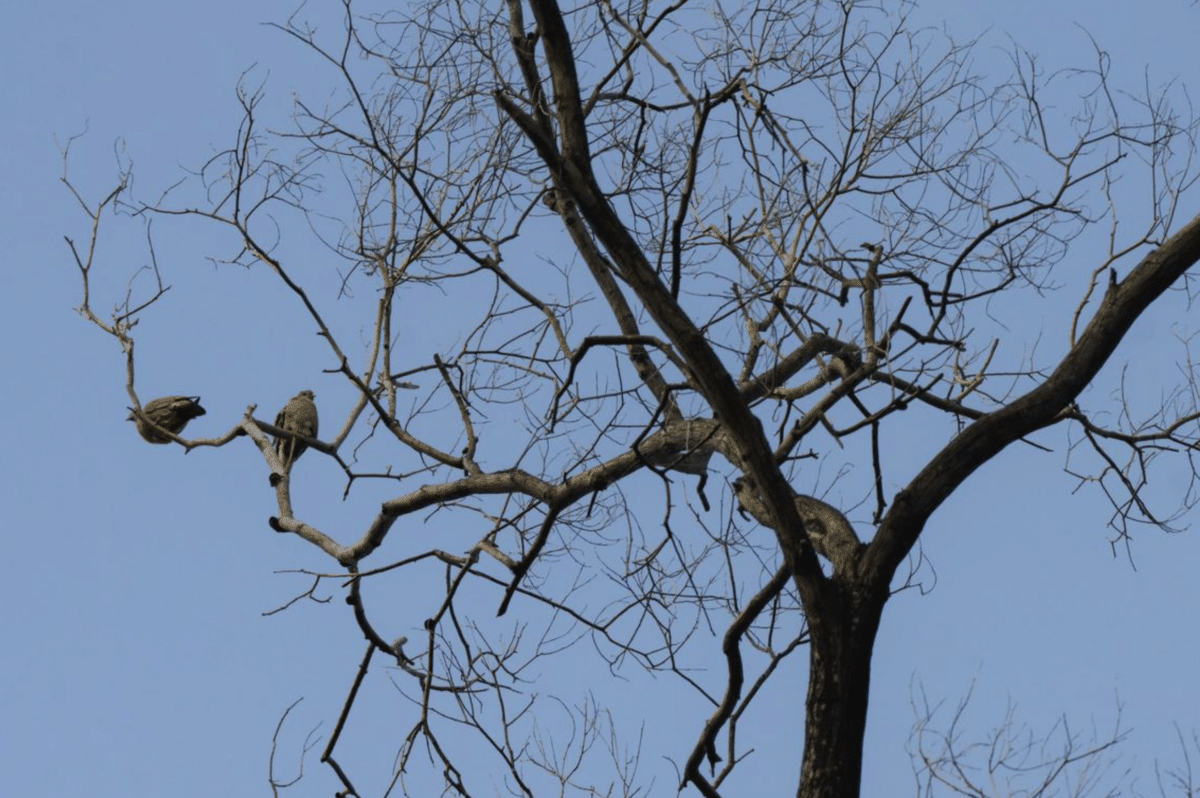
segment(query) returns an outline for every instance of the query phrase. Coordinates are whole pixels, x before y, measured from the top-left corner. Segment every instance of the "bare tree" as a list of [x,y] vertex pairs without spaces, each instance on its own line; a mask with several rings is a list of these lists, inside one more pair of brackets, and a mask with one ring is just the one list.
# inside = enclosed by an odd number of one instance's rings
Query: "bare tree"
[[[974,685],[944,723],[939,720],[942,704],[931,705],[923,690],[913,704],[917,720],[909,745],[917,786],[916,794],[924,797],[945,794],[983,798],[994,796],[1026,796],[1033,798],[1064,795],[1074,798],[1097,795],[1113,798],[1124,795],[1145,796],[1129,767],[1123,766],[1116,750],[1130,732],[1122,727],[1121,705],[1118,700],[1111,732],[1101,732],[1093,721],[1089,730],[1081,731],[1065,716],[1059,718],[1043,734],[1018,719],[1018,707],[1010,701],[1004,716],[980,741],[964,742],[976,734],[965,721]],[[1166,766],[1156,757],[1154,794],[1164,797],[1177,795],[1192,798],[1200,789],[1192,772],[1189,742],[1176,725],[1179,748],[1178,765]],[[1193,733],[1190,747],[1200,750],[1200,742]]]
[[1128,733],[1121,728],[1119,703],[1112,733],[1100,733],[1094,726],[1087,735],[1073,728],[1069,719],[1063,716],[1043,735],[1017,720],[1017,708],[1010,702],[1003,720],[981,741],[964,743],[962,738],[973,733],[962,728],[971,693],[958,703],[944,730],[938,728],[936,719],[941,706],[932,706],[922,692],[921,702],[914,702],[917,720],[910,747],[920,797],[945,793],[982,798],[997,795],[1020,795],[1032,798],[1049,795],[1067,795],[1076,798],[1099,794],[1117,797],[1128,786],[1129,770],[1121,771],[1115,749]]
[[[642,741],[679,760],[680,789],[720,796],[762,732],[743,721],[789,655],[807,647],[809,666],[798,796],[855,796],[859,789],[872,649],[885,602],[909,581],[914,545],[935,511],[979,466],[1038,431],[1057,426],[1073,435],[1069,469],[1111,499],[1118,539],[1129,522],[1171,523],[1142,499],[1154,454],[1196,448],[1196,384],[1189,378],[1150,420],[1087,405],[1082,395],[1136,320],[1200,258],[1200,217],[1180,225],[1176,205],[1192,183],[1193,122],[1170,109],[1170,87],[1133,99],[1112,90],[1103,52],[1093,68],[1046,76],[1029,53],[1014,52],[1011,76],[991,82],[970,71],[971,47],[910,26],[904,14],[852,2],[619,4],[603,0],[563,9],[553,0],[439,3],[363,16],[346,0],[343,36],[329,40],[296,20],[279,27],[330,66],[342,89],[326,102],[298,99],[290,132],[262,126],[259,91],[243,87],[237,141],[198,172],[203,193],[140,203],[121,185],[98,204],[75,192],[93,223],[89,244],[71,247],[85,285],[81,313],[122,342],[135,406],[133,326],[141,310],[164,295],[128,296],[109,322],[92,312],[99,224],[107,207],[153,218],[197,216],[236,234],[242,250],[228,261],[272,272],[304,309],[357,400],[348,410],[322,400],[334,437],[303,443],[342,466],[350,498],[367,479],[395,486],[373,517],[346,516],[358,532],[315,529],[268,435],[290,435],[248,412],[221,437],[175,443],[219,447],[248,434],[277,480],[274,529],[295,534],[330,556],[330,570],[313,576],[342,583],[368,645],[343,713],[322,755],[352,796],[355,776],[338,762],[337,742],[375,654],[385,655],[420,711],[400,744],[395,787],[424,761],[461,795],[500,765],[513,793],[640,794],[636,754],[617,738],[603,699],[540,704],[520,689],[531,662],[589,643],[608,669],[637,668],[674,674],[712,714],[691,739]],[[375,293],[365,345],[330,321],[333,297],[311,294],[296,262],[312,263],[314,249],[342,274],[345,292],[368,285]],[[453,308],[427,337],[455,338],[430,356],[400,334],[401,309],[423,301]],[[1034,349],[1022,326],[1004,326],[1055,287],[1072,307],[1042,326],[1057,345]],[[441,591],[418,602],[369,602],[366,584],[412,583],[441,568]],[[883,435],[902,418],[934,435],[919,453]],[[446,517],[473,533],[466,550],[449,550],[430,529]],[[604,748],[612,762],[610,783],[590,783],[579,762]],[[446,737],[464,723],[479,736],[472,755],[456,756]],[[569,743],[537,724],[562,709],[575,720]],[[400,528],[413,552],[382,562],[376,550]],[[1151,188],[1130,201],[1115,190],[1122,174],[1145,175]],[[1107,229],[1107,249],[1070,248],[1082,233]],[[1067,251],[1085,272],[1062,269]],[[420,627],[419,642],[396,634]]]

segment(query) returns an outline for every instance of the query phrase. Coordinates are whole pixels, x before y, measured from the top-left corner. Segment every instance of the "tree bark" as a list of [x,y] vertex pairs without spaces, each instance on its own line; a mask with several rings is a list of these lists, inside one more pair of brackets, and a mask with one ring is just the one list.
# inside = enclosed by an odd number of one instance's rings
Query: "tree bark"
[[805,737],[798,798],[842,798],[859,795],[870,682],[870,667],[873,647],[886,595],[881,599],[855,584],[834,580],[826,584],[830,599],[826,603],[826,616],[816,623],[811,623],[809,691],[807,695]]

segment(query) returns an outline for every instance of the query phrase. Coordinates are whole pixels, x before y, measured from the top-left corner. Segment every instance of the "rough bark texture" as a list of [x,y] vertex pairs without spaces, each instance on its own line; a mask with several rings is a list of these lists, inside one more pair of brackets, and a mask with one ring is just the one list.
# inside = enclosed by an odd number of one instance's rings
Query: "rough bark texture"
[[819,635],[814,633],[810,648],[810,673],[806,707],[806,730],[800,784],[797,794],[800,798],[836,798],[859,795],[868,702],[872,650],[886,594],[882,596],[848,585],[834,585],[829,589],[834,594],[826,603],[828,613]]

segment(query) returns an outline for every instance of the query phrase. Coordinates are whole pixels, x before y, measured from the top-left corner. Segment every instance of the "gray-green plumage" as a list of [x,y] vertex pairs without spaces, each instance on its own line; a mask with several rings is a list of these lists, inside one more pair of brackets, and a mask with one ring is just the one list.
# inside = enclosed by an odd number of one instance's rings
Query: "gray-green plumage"
[[[206,411],[199,403],[201,397],[168,396],[152,400],[142,407],[142,414],[152,422],[176,435],[180,433],[191,419],[205,415]],[[135,422],[138,431],[142,438],[151,444],[165,444],[171,442],[171,438],[158,431],[145,420],[131,413],[127,419]]]
[[[282,429],[305,437],[314,438],[318,436],[318,413],[314,402],[315,394],[310,390],[304,390],[291,399],[277,415],[274,425]],[[292,438],[276,437],[275,442],[276,451],[287,470],[301,456],[308,447],[305,442]]]

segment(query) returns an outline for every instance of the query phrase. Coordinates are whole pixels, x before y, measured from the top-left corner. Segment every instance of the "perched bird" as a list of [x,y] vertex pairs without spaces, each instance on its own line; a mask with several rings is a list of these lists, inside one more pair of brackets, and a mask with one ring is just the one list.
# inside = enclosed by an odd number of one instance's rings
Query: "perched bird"
[[[278,414],[274,424],[281,429],[306,437],[315,438],[318,433],[318,415],[314,401],[315,395],[312,390],[303,390],[290,400]],[[308,444],[293,438],[276,437],[275,448],[285,468],[290,471],[291,466],[306,450]]]
[[[201,397],[169,396],[152,400],[142,407],[142,414],[152,422],[176,435],[180,433],[191,419],[205,415],[206,411],[199,403]],[[157,430],[149,423],[131,413],[127,419],[135,422],[138,431],[142,438],[151,444],[165,444],[171,442],[170,438]]]

